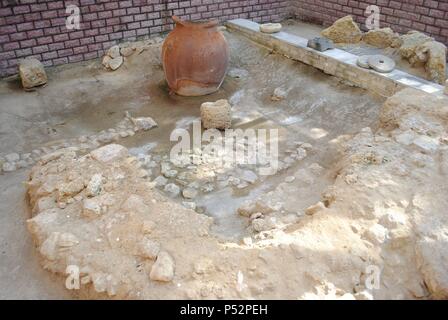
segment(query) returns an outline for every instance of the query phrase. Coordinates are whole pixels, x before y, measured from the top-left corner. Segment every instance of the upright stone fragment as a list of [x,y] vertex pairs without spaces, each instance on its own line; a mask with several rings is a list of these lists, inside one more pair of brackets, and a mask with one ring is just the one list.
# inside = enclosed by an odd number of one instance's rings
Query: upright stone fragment
[[174,260],[166,251],[162,251],[158,253],[156,262],[153,265],[150,272],[150,279],[154,281],[158,281],[167,282],[172,281],[174,274],[174,269],[175,267]]
[[40,61],[34,58],[27,58],[19,61],[19,73],[22,83],[23,88],[28,89],[47,83],[47,76],[44,67]]
[[328,27],[330,28],[324,29],[321,33],[321,35],[329,39],[330,39],[336,43],[357,43],[361,41],[362,37],[362,32],[358,26],[353,20],[352,16],[346,16],[336,21],[332,26]]
[[223,99],[214,102],[206,102],[202,104],[200,109],[201,113],[201,117],[202,123],[205,129],[220,129],[222,130],[230,128],[231,124],[231,107],[227,100]]

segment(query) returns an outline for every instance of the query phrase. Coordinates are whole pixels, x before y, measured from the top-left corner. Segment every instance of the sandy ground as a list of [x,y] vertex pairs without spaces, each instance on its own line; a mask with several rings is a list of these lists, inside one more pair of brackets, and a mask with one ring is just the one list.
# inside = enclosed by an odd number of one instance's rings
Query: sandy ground
[[[384,99],[372,95],[364,90],[347,86],[340,80],[326,75],[310,67],[276,55],[236,35],[225,32],[232,51],[231,68],[247,69],[249,75],[242,79],[227,77],[220,91],[207,97],[185,98],[169,95],[165,84],[159,58],[160,46],[154,46],[126,60],[123,66],[115,72],[105,71],[97,60],[48,70],[49,82],[47,86],[34,92],[23,92],[17,79],[2,80],[0,84],[0,156],[13,152],[24,153],[43,146],[51,146],[54,142],[91,134],[114,127],[123,117],[125,110],[136,116],[151,116],[159,124],[158,128],[120,140],[135,155],[146,152],[164,157],[170,149],[169,135],[175,127],[186,127],[199,116],[199,107],[202,102],[227,98],[233,106],[234,128],[278,128],[280,133],[281,157],[285,156],[288,143],[299,141],[311,143],[314,149],[323,151],[311,154],[303,161],[295,164],[283,172],[239,191],[224,189],[198,196],[197,202],[205,214],[216,218],[211,230],[218,238],[238,240],[247,234],[246,221],[234,212],[246,200],[275,189],[283,179],[314,163],[318,163],[327,171],[314,187],[307,188],[289,203],[290,208],[300,211],[319,200],[321,192],[331,181],[328,177],[336,174],[333,164],[339,158],[329,142],[341,135],[358,133],[364,127],[376,128],[379,111]],[[41,269],[33,244],[25,228],[25,220],[30,217],[23,181],[27,180],[29,167],[0,175],[1,200],[0,205],[1,233],[1,281],[0,298],[69,298],[61,283],[54,280],[51,275]],[[279,86],[288,92],[287,98],[276,103],[269,98]],[[312,35],[314,29],[307,34]]]

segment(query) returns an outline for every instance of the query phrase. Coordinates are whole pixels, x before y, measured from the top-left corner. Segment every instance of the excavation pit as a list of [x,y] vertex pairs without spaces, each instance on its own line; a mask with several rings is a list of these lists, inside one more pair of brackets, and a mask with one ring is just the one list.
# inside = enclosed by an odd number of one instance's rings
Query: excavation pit
[[[32,280],[37,289],[24,295],[43,292],[49,296],[69,295],[54,282],[64,283],[67,265],[79,266],[84,280],[80,290],[71,291],[78,297],[141,298],[271,298],[326,297],[424,298],[444,295],[443,288],[424,285],[430,271],[420,269],[412,252],[422,230],[410,232],[410,203],[424,207],[429,197],[408,185],[399,189],[412,168],[400,162],[401,155],[414,154],[417,174],[425,182],[433,174],[432,167],[424,173],[420,163],[429,164],[432,153],[445,150],[434,136],[408,143],[424,151],[405,150],[395,137],[407,138],[397,131],[385,132],[384,105],[395,103],[376,92],[360,88],[350,81],[329,75],[309,65],[289,59],[233,30],[223,32],[229,44],[231,56],[228,73],[219,91],[203,97],[183,97],[171,94],[165,82],[160,60],[161,43],[140,43],[142,51],[127,58],[122,67],[113,72],[104,70],[98,60],[48,70],[49,85],[24,94],[16,80],[2,81],[0,91],[2,159],[17,153],[16,170],[5,172],[0,185],[7,191],[2,194],[2,211],[7,211],[23,220],[31,218],[28,226],[36,241],[42,265],[59,276],[54,279],[41,272]],[[170,153],[178,141],[169,141],[175,129],[184,129],[193,141],[194,123],[200,121],[200,104],[226,98],[232,106],[232,129],[276,131],[268,137],[268,143],[278,143],[278,166],[273,174],[262,175],[258,164],[213,165],[206,163],[180,166],[171,162]],[[98,195],[110,194],[119,202],[97,207],[88,201],[96,198],[81,187],[75,194],[56,188],[43,193],[41,188],[52,183],[71,189],[79,176],[90,182],[94,174],[103,174],[104,189],[98,189]],[[124,156],[107,164],[92,156],[92,151],[112,143],[124,146],[132,157]],[[36,267],[38,259],[12,256],[15,250],[32,250],[31,238],[24,245],[8,245],[8,259],[31,269]],[[365,287],[366,268],[373,265],[384,271],[383,286],[375,292]],[[9,239],[21,239],[27,231],[17,220],[6,233]],[[135,120],[150,117],[157,123],[156,127],[138,129]],[[5,280],[7,289],[30,280],[27,275]],[[32,175],[28,187],[30,199],[25,198],[25,187],[20,186],[31,169]],[[429,259],[428,249],[419,249],[419,259]],[[38,159],[59,151],[64,153],[43,161]],[[412,265],[396,279],[399,270],[411,261]],[[441,121],[434,127],[435,137],[445,124]],[[173,275],[165,274],[166,266],[174,263]],[[413,130],[411,118],[400,130]],[[415,91],[415,96],[423,100],[426,93]],[[431,104],[443,103],[443,98],[437,96]],[[155,271],[156,266],[163,269],[162,276]],[[193,148],[191,158],[201,153]],[[394,217],[382,224],[388,213]],[[440,204],[447,201],[435,196]]]

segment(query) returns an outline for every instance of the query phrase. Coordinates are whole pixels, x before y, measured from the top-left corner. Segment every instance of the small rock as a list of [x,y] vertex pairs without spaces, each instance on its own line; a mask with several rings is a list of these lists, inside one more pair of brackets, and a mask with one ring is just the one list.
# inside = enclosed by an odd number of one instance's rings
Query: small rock
[[309,40],[307,44],[307,46],[321,52],[323,52],[334,48],[334,44],[331,40],[324,38],[320,37],[316,37],[314,38]]
[[267,231],[272,229],[275,228],[275,223],[271,220],[273,219],[254,219],[251,224],[253,229],[258,232]]
[[260,25],[260,30],[261,32],[270,34],[279,32],[282,28],[282,25],[279,23],[266,23]]
[[164,191],[169,194],[170,197],[174,197],[178,196],[180,192],[180,188],[175,184],[173,183],[169,183],[164,187]]
[[122,47],[120,50],[121,55],[124,57],[128,57],[132,55],[135,51],[135,48],[129,47],[130,46],[126,47]]
[[158,176],[158,177],[154,179],[155,186],[157,187],[161,187],[166,185],[168,181],[165,177],[161,176]]
[[362,33],[359,27],[353,20],[352,16],[346,16],[336,21],[333,25],[326,29],[321,32],[322,36],[330,39],[336,43],[357,43],[361,41],[362,37]]
[[150,117],[140,117],[136,118],[130,118],[131,121],[138,130],[142,130],[146,131],[158,126],[157,122],[155,121]]
[[160,250],[160,244],[157,242],[152,240],[147,237],[144,237],[140,244],[140,254],[144,257],[150,259],[156,259],[158,254]]
[[168,170],[163,173],[163,175],[167,178],[173,178],[177,176],[178,172],[177,170],[171,169],[172,170]]
[[289,176],[285,178],[285,182],[290,183],[294,181],[296,179],[295,176]]
[[122,159],[128,156],[128,150],[124,147],[120,145],[116,144],[110,144],[105,146],[104,146],[93,151],[91,153],[92,158],[98,161],[106,163]]
[[166,251],[160,251],[156,261],[153,265],[150,272],[150,279],[154,281],[158,281],[167,282],[172,281],[174,274],[175,265],[174,260]]
[[197,196],[198,192],[196,189],[189,187],[188,187],[184,189],[182,193],[183,197],[187,199],[193,199]]
[[200,108],[201,116],[201,120],[203,125],[205,129],[220,129],[222,130],[230,128],[231,124],[231,107],[227,100],[223,99],[214,102],[206,102],[202,104]]
[[47,76],[44,67],[40,61],[34,58],[27,58],[19,61],[19,73],[21,80],[23,88],[28,89],[48,83],[47,82]]
[[114,58],[109,61],[108,64],[109,68],[114,71],[118,69],[123,63],[124,60],[123,57],[119,56],[119,57]]
[[86,195],[89,197],[93,197],[99,195],[99,192],[100,194],[102,188],[102,184],[103,176],[100,174],[96,174],[92,176],[86,188]]
[[314,205],[313,205],[309,207],[305,210],[305,214],[309,215],[313,215],[318,212],[323,210],[327,208],[325,206],[320,200],[319,202]]
[[107,50],[106,55],[113,59],[116,58],[120,57],[120,47],[117,45],[115,45],[113,46]]
[[156,225],[153,221],[148,220],[144,220],[142,226],[142,230],[144,234],[148,234],[152,232],[155,229]]
[[197,207],[195,202],[189,201],[183,201],[182,204],[185,208],[193,210],[197,209],[195,208]]

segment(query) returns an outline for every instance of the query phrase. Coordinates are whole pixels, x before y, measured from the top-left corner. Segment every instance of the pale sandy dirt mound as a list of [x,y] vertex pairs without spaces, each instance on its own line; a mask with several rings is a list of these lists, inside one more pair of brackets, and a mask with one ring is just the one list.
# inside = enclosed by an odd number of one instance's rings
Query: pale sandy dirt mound
[[[381,129],[375,134],[368,128],[353,137],[342,136],[333,142],[342,151],[333,176],[324,175],[318,163],[301,169],[286,184],[281,184],[267,196],[259,199],[257,205],[246,204],[238,211],[248,218],[252,236],[241,243],[224,243],[210,234],[211,218],[186,209],[161,195],[141,170],[139,160],[128,155],[126,149],[118,145],[109,145],[85,155],[78,155],[68,149],[38,163],[32,170],[28,187],[33,216],[28,222],[29,231],[33,234],[45,268],[61,275],[61,281],[65,281],[66,266],[76,266],[81,272],[81,289],[74,291],[82,297],[141,298],[289,298],[332,298],[353,299],[386,298],[448,298],[448,224],[446,210],[447,168],[447,99],[428,95],[412,90],[405,90],[386,101],[381,114]],[[296,203],[287,190],[306,192],[306,183],[322,187],[321,203],[287,220],[282,215],[281,207],[308,206],[313,203]],[[381,271],[379,289],[365,287],[372,265]]]

